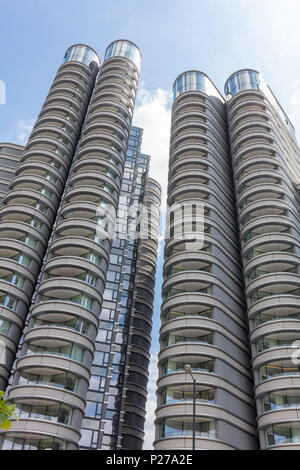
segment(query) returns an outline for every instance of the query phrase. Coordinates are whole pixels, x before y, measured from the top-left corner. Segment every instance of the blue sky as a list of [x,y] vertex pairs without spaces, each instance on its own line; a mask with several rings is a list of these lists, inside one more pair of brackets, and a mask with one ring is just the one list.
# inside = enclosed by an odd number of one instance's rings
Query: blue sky
[[[6,83],[6,105],[0,105],[0,141],[25,142],[67,47],[76,42],[86,43],[96,49],[103,61],[105,49],[110,42],[119,38],[131,39],[141,48],[143,58],[134,124],[144,128],[143,152],[152,155],[151,175],[158,179],[166,192],[170,114],[170,92],[174,79],[184,70],[197,69],[207,73],[222,93],[224,82],[232,72],[244,67],[255,68],[261,72],[295,125],[300,131],[300,39],[299,28],[300,0],[195,0],[105,0],[15,0],[11,2],[0,0],[1,12],[1,53],[0,80]],[[150,448],[153,437],[153,413],[155,406],[155,375],[158,340],[162,258],[161,249],[158,266],[154,321],[151,371],[145,448]]]
[[0,0],[1,12],[1,45],[1,63],[0,80],[5,80],[7,87],[7,106],[1,107],[0,126],[0,140],[16,138],[15,127],[17,122],[30,120],[36,116],[66,48],[74,42],[88,43],[98,51],[102,60],[108,42],[120,37],[130,38],[141,47],[143,55],[141,78],[149,92],[159,88],[169,90],[175,77],[186,69],[195,68],[207,72],[221,91],[228,75],[240,67],[254,67],[262,71],[283,104],[287,104],[292,80],[298,76],[300,71],[299,50],[300,43],[299,24],[300,5],[298,0],[196,0],[112,0],[15,0],[11,2]]

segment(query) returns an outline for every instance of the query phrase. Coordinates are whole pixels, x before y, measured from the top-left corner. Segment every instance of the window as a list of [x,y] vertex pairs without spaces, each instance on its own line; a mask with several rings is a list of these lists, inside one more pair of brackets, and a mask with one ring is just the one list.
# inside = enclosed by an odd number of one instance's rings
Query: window
[[12,296],[7,295],[3,294],[0,293],[0,305],[5,306],[3,307],[9,308],[15,312],[18,304],[18,300]]
[[[189,437],[193,435],[193,425],[192,421],[186,421],[184,422],[179,420],[165,419],[161,425],[161,437],[182,436]],[[197,421],[196,424],[196,436],[203,437],[216,438],[215,421]]]
[[40,193],[50,199],[52,194],[52,193],[49,189],[45,187],[41,187],[39,191]]
[[109,353],[105,353],[100,351],[96,351],[94,355],[94,364],[96,364],[99,366],[106,366],[108,365],[109,357]]
[[11,323],[9,320],[0,317],[0,333],[6,335],[8,335],[9,330]]
[[285,423],[287,424],[269,426],[265,431],[265,437],[266,445],[269,446],[278,444],[293,443],[300,443],[300,428],[299,424],[295,423]]
[[23,242],[27,245],[32,248],[35,248],[37,241],[34,237],[27,235],[22,236],[19,240]]
[[78,362],[82,362],[83,357],[84,353],[84,349],[79,346],[75,344],[67,344],[63,346],[59,347],[51,347],[37,346],[33,344],[30,344],[27,351],[27,354],[52,354],[61,356],[69,358],[74,360]]
[[24,277],[21,276],[15,273],[9,273],[9,274],[1,278],[4,281],[16,286],[20,288],[22,288],[25,280]]
[[85,429],[81,429],[81,437],[80,444],[81,446],[85,446],[87,447],[91,446],[92,439],[93,433],[93,431]]
[[97,404],[98,403],[94,402],[87,401],[87,402],[85,410],[85,416],[88,417],[94,417],[96,416],[96,412]]
[[17,405],[16,412],[20,417],[44,419],[60,423],[66,425],[70,425],[71,423],[72,413],[73,409],[69,406],[60,403],[60,404],[43,405],[33,406],[21,405]]
[[4,444],[3,442],[2,450],[65,450],[68,442],[53,438],[49,438],[28,440],[12,438],[10,439],[5,439]]

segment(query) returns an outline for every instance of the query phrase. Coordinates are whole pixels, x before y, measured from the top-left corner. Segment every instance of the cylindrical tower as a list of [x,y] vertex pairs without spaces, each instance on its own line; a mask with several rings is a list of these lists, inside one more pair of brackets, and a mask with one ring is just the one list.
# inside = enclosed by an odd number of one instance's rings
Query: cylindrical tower
[[[196,71],[187,71],[175,79],[170,148],[168,199],[170,217],[166,225],[169,232],[166,236],[163,293],[161,316],[158,391],[155,449],[192,449],[193,395],[193,383],[191,377],[185,373],[184,364],[190,364],[197,383],[196,396],[196,449],[256,449],[255,419],[246,322],[243,298],[243,289],[234,197],[232,187],[232,176],[226,128],[226,110],[224,100],[209,78],[203,73]],[[204,241],[195,243],[193,239],[187,240],[178,234],[183,223],[180,211],[189,206],[189,215],[198,216],[203,210],[204,218]],[[175,203],[178,210],[171,210]]]
[[291,123],[259,73],[254,70],[242,70],[233,74],[227,81],[225,86],[235,183],[243,265],[249,324],[259,432],[261,449],[271,448],[282,449],[299,449],[300,421],[298,410],[300,403],[300,379],[298,362],[293,360],[295,341],[300,339],[300,224],[297,200],[296,178],[299,168],[299,150],[296,144]]
[[[140,53],[136,45],[128,41],[121,40],[113,43],[107,48],[104,62],[99,72],[74,160],[52,237],[30,318],[9,396],[18,406],[20,420],[13,424],[5,439],[18,435],[27,441],[37,439],[42,442],[51,440],[62,449],[77,449],[80,437],[80,431],[94,350],[94,345],[98,330],[98,318],[100,314],[111,245],[110,234],[113,235],[114,216],[117,212],[118,201],[139,73]],[[104,353],[95,352],[100,356]]]
[[67,50],[63,63],[59,68],[16,170],[0,209],[0,245],[7,250],[1,250],[0,267],[1,272],[0,287],[0,318],[10,322],[6,334],[0,334],[0,338],[6,343],[6,365],[0,364],[0,389],[4,389],[11,370],[16,351],[41,266],[47,247],[53,224],[81,130],[99,66],[99,57],[90,47],[83,45],[74,45]]

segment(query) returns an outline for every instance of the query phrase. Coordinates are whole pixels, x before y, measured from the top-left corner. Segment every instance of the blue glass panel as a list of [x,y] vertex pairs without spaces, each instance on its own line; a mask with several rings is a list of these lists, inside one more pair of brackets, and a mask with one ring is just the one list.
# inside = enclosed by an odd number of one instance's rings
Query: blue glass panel
[[226,98],[233,96],[239,92],[249,89],[260,90],[264,90],[265,86],[264,82],[261,76],[258,72],[251,70],[245,70],[238,72],[231,77],[229,79],[226,83],[225,88]]
[[73,61],[81,62],[88,66],[88,67],[92,68],[96,66],[99,68],[100,62],[99,58],[95,51],[92,49],[86,46],[82,45],[76,45],[72,46],[67,50],[64,58],[64,62]]
[[227,81],[225,85],[225,89],[226,99],[229,100],[238,93],[247,90],[259,90],[264,93],[269,101],[273,106],[280,117],[291,133],[294,135],[295,131],[290,121],[277,100],[270,89],[265,82],[262,76],[259,72],[252,70],[241,70],[232,75]]
[[210,80],[206,75],[198,71],[189,71],[180,75],[176,80],[173,86],[173,98],[174,100],[181,94],[185,92],[192,91],[200,91],[210,96],[214,96],[224,102],[223,98],[216,88]]
[[138,70],[140,70],[141,62],[141,54],[137,46],[131,42],[126,40],[119,40],[114,42],[107,48],[105,56],[105,60],[113,57],[118,56],[125,57],[131,60],[136,66]]

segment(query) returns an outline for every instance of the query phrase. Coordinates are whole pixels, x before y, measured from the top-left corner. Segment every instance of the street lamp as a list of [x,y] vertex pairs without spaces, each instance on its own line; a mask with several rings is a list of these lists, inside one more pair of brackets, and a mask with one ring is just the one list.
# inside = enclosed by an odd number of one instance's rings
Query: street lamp
[[195,450],[196,426],[196,381],[193,375],[191,366],[189,364],[185,364],[184,367],[185,372],[190,375],[193,381],[193,433],[192,450]]

